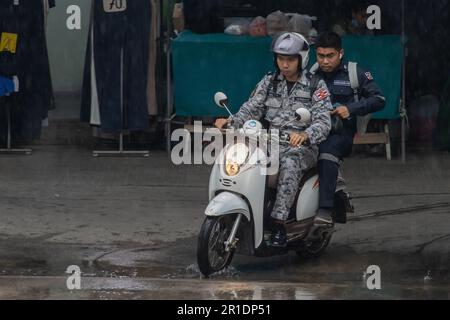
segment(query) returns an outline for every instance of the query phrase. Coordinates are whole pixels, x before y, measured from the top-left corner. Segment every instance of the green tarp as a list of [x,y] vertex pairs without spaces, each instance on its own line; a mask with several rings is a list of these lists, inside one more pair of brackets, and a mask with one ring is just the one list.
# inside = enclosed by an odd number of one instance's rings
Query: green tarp
[[[234,36],[223,34],[214,34],[198,35],[186,30],[172,42],[172,48],[175,110],[176,114],[182,116],[214,116],[225,115],[222,109],[215,106],[213,99],[215,92],[220,91],[227,93],[232,112],[236,112],[247,99],[260,79],[268,72],[273,70],[273,56],[270,51],[271,37],[255,38],[248,36]],[[370,70],[386,97],[387,105],[384,110],[374,115],[374,119],[394,119],[399,118],[399,105],[401,90],[401,75],[403,56],[401,40],[401,36],[350,36],[343,39],[346,56],[349,60],[356,61],[362,67]],[[315,54],[311,51],[311,62],[315,61]]]

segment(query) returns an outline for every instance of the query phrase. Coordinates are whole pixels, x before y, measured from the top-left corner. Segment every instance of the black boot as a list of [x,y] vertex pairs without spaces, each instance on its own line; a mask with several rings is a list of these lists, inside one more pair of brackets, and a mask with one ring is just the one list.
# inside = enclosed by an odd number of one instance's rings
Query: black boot
[[274,223],[273,226],[273,232],[271,238],[271,242],[273,247],[279,247],[283,248],[287,246],[287,236],[284,224],[280,223]]

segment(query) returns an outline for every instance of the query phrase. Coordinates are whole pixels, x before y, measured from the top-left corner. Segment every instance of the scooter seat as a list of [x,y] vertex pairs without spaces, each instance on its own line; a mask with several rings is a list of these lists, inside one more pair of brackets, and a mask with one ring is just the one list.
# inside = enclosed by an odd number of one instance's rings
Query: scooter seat
[[[302,187],[307,180],[308,180],[315,175],[319,174],[318,173],[318,171],[317,167],[314,167],[307,171],[306,172],[303,176],[300,182],[300,187]],[[278,172],[277,174],[269,176],[268,175],[267,183],[267,187],[271,189],[277,189],[279,174]]]
[[267,179],[267,187],[270,189],[276,189],[277,187],[279,175],[279,173],[276,173],[278,174],[268,176]]

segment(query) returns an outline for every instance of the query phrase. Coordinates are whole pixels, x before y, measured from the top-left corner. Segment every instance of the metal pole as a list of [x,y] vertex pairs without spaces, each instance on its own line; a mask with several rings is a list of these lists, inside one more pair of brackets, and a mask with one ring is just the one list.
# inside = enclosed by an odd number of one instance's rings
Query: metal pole
[[121,129],[119,137],[119,152],[122,153],[123,151],[123,134],[124,120],[124,116],[123,97],[123,64],[124,66],[123,57],[123,46],[121,49],[121,64],[120,87],[120,98],[121,118]]
[[7,111],[7,120],[8,124],[7,141],[7,149],[11,150],[11,114],[10,105],[8,104],[6,109]]
[[402,163],[406,163],[406,122],[405,124],[406,118],[406,108],[405,104],[406,94],[406,52],[405,48],[406,44],[406,26],[405,22],[406,16],[405,7],[406,5],[405,0],[402,0],[402,47],[403,57],[402,80],[402,88],[401,117],[402,115],[401,124],[401,143]]
[[171,54],[170,43],[170,35],[167,40],[167,74],[167,94],[166,127],[166,143],[167,141],[166,148],[168,153],[170,154],[171,146],[171,141],[170,136],[171,126],[172,104],[172,98],[171,77],[171,73],[170,58]]
[[173,7],[173,1],[169,1],[168,6],[168,13],[167,28],[166,33],[167,31],[166,40],[166,69],[167,75],[166,73],[167,83],[167,97],[166,120],[165,118],[166,123],[165,127],[166,141],[166,148],[170,158],[171,144],[171,136],[170,138],[171,130],[171,119],[173,111],[173,102],[172,97],[173,99],[171,72],[171,45],[172,23],[170,11]]
[[123,153],[122,152],[124,151],[123,144],[123,130],[121,130],[119,137],[119,152]]

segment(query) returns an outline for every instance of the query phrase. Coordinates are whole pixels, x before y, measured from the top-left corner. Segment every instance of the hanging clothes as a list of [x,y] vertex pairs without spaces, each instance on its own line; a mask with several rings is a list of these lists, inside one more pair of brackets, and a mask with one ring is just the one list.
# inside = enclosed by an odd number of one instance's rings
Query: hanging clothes
[[151,24],[151,4],[149,0],[94,0],[92,6],[90,30],[85,62],[81,112],[81,120],[95,126],[99,126],[102,132],[109,133],[117,133],[123,130],[137,131],[148,129],[147,77],[149,60],[149,44]]
[[[10,99],[12,122],[12,135],[15,140],[29,141],[40,137],[43,119],[47,118],[49,110],[54,108],[54,103],[45,33],[45,5],[44,0],[0,0],[0,75],[7,77],[17,76],[20,83],[20,91]],[[0,124],[6,123],[6,115],[3,107],[0,111]],[[55,4],[48,2],[48,9]]]
[[51,8],[55,7],[55,0],[41,0],[43,4],[44,22],[44,28],[46,29],[47,27],[48,15],[50,11]]
[[12,78],[0,76],[0,97],[5,96],[7,96],[14,92],[15,92],[15,86],[14,81]]

